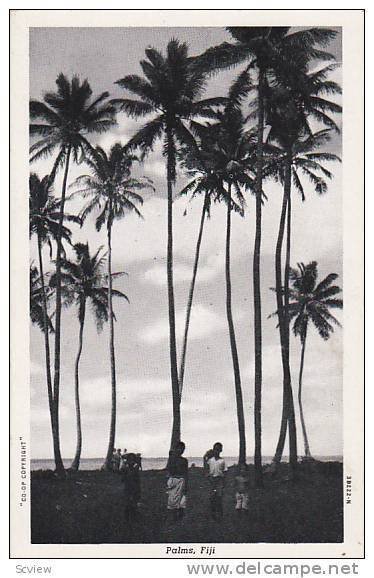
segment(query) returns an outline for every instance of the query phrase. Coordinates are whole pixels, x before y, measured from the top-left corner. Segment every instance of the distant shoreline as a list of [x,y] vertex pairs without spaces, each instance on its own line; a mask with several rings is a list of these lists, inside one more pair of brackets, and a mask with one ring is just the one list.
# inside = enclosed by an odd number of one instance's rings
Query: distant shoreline
[[[161,470],[165,468],[167,461],[167,457],[142,457],[142,466],[144,470]],[[100,470],[105,458],[81,458],[80,470],[91,471]],[[47,459],[30,459],[30,467],[31,471],[46,470],[54,470],[54,460],[50,458]],[[343,463],[343,456],[335,455],[330,456],[314,456],[315,460],[322,462],[336,462]],[[193,463],[197,467],[202,467],[203,463],[202,457],[198,456],[187,457],[190,467]],[[228,468],[237,463],[237,457],[229,456],[224,456]],[[266,465],[272,462],[273,456],[263,456],[263,464]],[[65,468],[69,468],[73,458],[66,458],[63,460]],[[247,460],[247,464],[253,464],[253,458],[248,455]],[[282,462],[287,462],[289,458],[288,456],[283,456]],[[300,461],[303,456],[299,456]]]

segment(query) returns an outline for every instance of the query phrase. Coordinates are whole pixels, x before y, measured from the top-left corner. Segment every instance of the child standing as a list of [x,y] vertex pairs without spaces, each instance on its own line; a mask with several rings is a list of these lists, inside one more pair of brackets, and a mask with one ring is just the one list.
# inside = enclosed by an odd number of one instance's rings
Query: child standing
[[237,468],[237,473],[235,478],[236,488],[236,504],[235,508],[239,516],[244,513],[248,514],[249,488],[249,481],[248,468],[247,464],[239,464]]

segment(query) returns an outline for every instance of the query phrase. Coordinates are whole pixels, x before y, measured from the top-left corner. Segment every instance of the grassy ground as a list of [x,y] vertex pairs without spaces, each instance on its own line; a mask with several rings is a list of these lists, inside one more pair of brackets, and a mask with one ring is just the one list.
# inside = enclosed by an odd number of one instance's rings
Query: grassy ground
[[342,464],[316,462],[314,466],[301,463],[298,482],[287,481],[287,466],[282,464],[280,472],[275,480],[266,476],[264,488],[260,490],[252,488],[250,495],[250,509],[247,519],[238,519],[235,509],[234,468],[228,470],[224,499],[224,518],[220,523],[210,519],[208,504],[208,483],[201,468],[193,468],[190,472],[188,507],[184,521],[173,522],[166,511],[165,471],[145,471],[141,473],[142,487],[142,498],[138,518],[131,529],[125,524],[123,513],[123,490],[120,475],[101,471],[84,471],[70,474],[66,480],[56,479],[52,472],[32,472],[31,522],[33,543],[172,543],[195,542],[230,543],[263,542],[274,543],[341,542],[343,538],[343,503]]

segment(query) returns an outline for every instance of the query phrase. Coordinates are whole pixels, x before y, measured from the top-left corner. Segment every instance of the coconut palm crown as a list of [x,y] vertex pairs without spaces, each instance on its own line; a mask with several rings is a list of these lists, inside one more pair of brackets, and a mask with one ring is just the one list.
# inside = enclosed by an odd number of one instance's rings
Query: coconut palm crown
[[[29,228],[30,236],[35,233],[42,243],[47,243],[50,249],[50,253],[52,253],[52,240],[56,241],[58,236],[60,209],[60,200],[55,198],[53,194],[53,185],[49,174],[40,179],[36,173],[31,173],[29,179]],[[62,226],[62,238],[70,244],[72,232],[67,226]],[[73,215],[64,213],[64,220],[76,223],[81,224],[80,217]]]
[[321,281],[317,283],[318,275],[318,269],[317,262],[314,261],[306,265],[299,263],[297,269],[291,268],[290,275],[291,284],[290,291],[290,306],[289,310],[290,320],[293,321],[293,331],[295,336],[299,336],[301,340],[305,339],[307,329],[310,323],[315,327],[322,339],[327,340],[334,330],[334,325],[340,326],[339,322],[336,318],[330,311],[330,309],[342,309],[343,305],[342,299],[335,296],[341,293],[341,287],[332,284],[339,277],[335,272],[328,275]]
[[116,124],[115,115],[115,108],[108,102],[109,92],[104,92],[94,98],[88,79],[81,81],[78,76],[73,76],[71,81],[61,72],[56,79],[57,91],[44,93],[43,101],[30,100],[30,137],[40,137],[30,148],[31,162],[48,157],[58,149],[58,153],[54,166],[54,171],[62,166],[70,149],[75,163],[79,160],[82,152],[89,150],[91,146],[87,139],[88,135],[104,132]]

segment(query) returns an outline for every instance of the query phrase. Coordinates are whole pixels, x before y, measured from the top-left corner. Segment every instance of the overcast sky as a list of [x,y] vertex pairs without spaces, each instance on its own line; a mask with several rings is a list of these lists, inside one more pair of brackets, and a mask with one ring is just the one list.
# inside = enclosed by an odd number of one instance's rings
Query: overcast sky
[[[143,221],[131,215],[113,225],[113,271],[126,271],[129,275],[116,281],[116,286],[128,295],[130,303],[114,303],[117,320],[115,329],[118,399],[116,446],[141,452],[146,456],[166,456],[168,451],[172,412],[168,341],[166,270],[166,180],[164,160],[157,146],[140,171],[154,180],[157,192],[144,194]],[[225,455],[237,455],[238,443],[233,373],[225,309],[224,253],[225,208],[215,205],[204,232],[190,333],[182,407],[182,437],[186,444],[186,456],[200,455],[217,440],[223,441]],[[40,99],[45,91],[55,90],[55,78],[61,72],[70,77],[75,74],[88,79],[95,94],[108,90],[113,97],[123,94],[113,82],[128,74],[141,72],[139,61],[148,45],[164,50],[169,39],[175,37],[190,44],[190,54],[197,54],[210,46],[231,38],[222,28],[133,29],[117,28],[36,28],[30,30],[30,97]],[[338,329],[326,343],[312,329],[308,336],[304,376],[304,409],[312,453],[316,455],[342,455],[342,331]],[[273,455],[277,440],[281,416],[282,378],[279,338],[274,319],[266,319],[276,308],[275,295],[268,289],[274,286],[274,255],[280,212],[281,188],[269,182],[266,187],[268,198],[263,214],[262,279],[263,317],[263,455]],[[318,198],[306,182],[307,200],[303,204],[295,193],[293,205],[292,264],[317,260],[321,278],[331,272],[342,274],[341,166],[329,164],[334,176],[327,195]],[[248,455],[252,455],[254,446],[253,419],[254,385],[252,283],[252,257],[254,237],[254,200],[248,196],[245,219],[233,214],[232,252],[233,311],[240,359],[245,409]],[[83,457],[104,457],[108,441],[110,414],[110,382],[107,326],[100,335],[88,310],[80,369],[83,434]],[[180,345],[202,201],[183,198],[174,202],[174,273],[178,341]],[[78,323],[75,308],[63,310],[60,410],[62,456],[72,457],[75,446],[74,365],[78,342]],[[31,374],[32,458],[53,457],[45,379],[43,338],[39,329],[31,327]],[[125,143],[141,124],[120,114],[117,128],[93,141],[107,149],[115,142]],[[89,242],[92,252],[105,243],[105,233],[96,233],[93,215],[81,230],[74,228],[74,241]],[[225,95],[230,82],[242,68],[212,78],[207,95]],[[300,352],[299,341],[292,337],[291,362],[295,394]],[[35,164],[30,168],[41,176],[51,171],[52,158]],[[67,205],[68,212],[79,212],[83,202],[76,200]],[[88,168],[74,166],[70,172],[70,182]],[[330,47],[340,61],[341,53],[339,36]],[[336,138],[329,148],[340,154],[340,139]],[[31,242],[31,258],[36,260],[36,241],[34,237]],[[340,69],[331,77],[340,82]],[[60,190],[60,176],[56,183],[56,195]],[[45,249],[45,263],[48,270],[48,253]],[[299,433],[299,454],[303,446]]]

